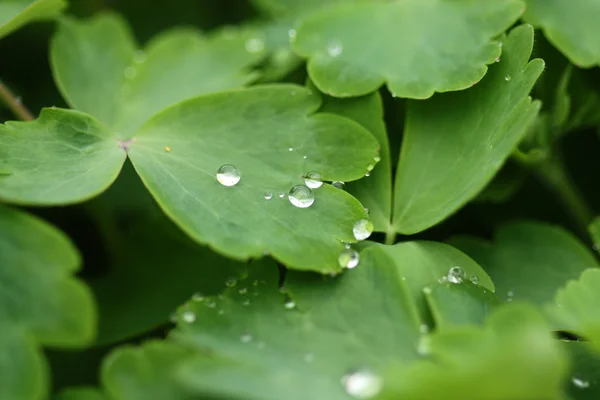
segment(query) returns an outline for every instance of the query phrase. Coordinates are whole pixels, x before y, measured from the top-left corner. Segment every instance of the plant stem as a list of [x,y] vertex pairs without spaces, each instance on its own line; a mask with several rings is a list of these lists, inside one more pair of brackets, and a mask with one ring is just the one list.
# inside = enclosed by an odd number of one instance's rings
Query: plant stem
[[387,245],[392,245],[395,243],[396,237],[396,233],[393,228],[392,226],[389,226],[387,230],[385,235],[385,239],[384,244]]
[[34,117],[30,111],[23,105],[18,97],[16,97],[10,89],[4,85],[0,79],[0,97],[3,101],[13,113],[15,116],[24,121],[29,121],[34,119]]

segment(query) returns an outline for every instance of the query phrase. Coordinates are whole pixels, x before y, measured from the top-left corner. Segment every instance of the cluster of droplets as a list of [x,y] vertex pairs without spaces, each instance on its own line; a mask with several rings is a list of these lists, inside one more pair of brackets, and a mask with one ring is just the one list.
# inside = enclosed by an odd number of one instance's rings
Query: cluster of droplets
[[[460,284],[467,280],[467,274],[460,266],[454,266],[449,269],[447,274],[439,279],[439,283],[444,283],[448,282],[454,284]],[[479,284],[479,278],[473,274],[468,279],[472,284],[477,285]]]

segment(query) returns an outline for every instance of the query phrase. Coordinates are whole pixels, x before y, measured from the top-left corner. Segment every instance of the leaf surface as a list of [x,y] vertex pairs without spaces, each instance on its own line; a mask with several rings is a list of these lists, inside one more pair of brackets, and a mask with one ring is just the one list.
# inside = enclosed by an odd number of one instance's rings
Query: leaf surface
[[66,0],[5,0],[0,3],[0,38],[8,35],[23,26],[31,22],[42,20],[51,19],[59,15],[67,5]]
[[[324,113],[313,114],[319,107],[319,99],[304,88],[292,85],[277,85],[213,94],[186,101],[164,111],[144,125],[129,147],[129,156],[140,177],[166,213],[185,231],[198,242],[207,244],[219,252],[240,259],[262,257],[266,251],[290,267],[328,272],[339,271],[338,257],[344,246],[341,242],[355,242],[353,224],[366,216],[362,206],[350,195],[327,184],[313,190],[314,204],[307,208],[297,208],[286,198],[292,187],[305,183],[303,177],[311,171],[317,171],[325,181],[350,181],[362,177],[377,153],[378,145],[374,137],[357,123],[338,116]],[[240,183],[229,187],[218,183],[216,173],[222,165],[233,165],[241,175]]]
[[422,231],[438,223],[456,211],[475,196],[493,177],[521,140],[527,127],[534,119],[541,105],[527,97],[545,64],[539,59],[528,62],[533,44],[533,29],[529,26],[521,26],[512,30],[503,45],[503,54],[499,63],[491,67],[485,78],[473,88],[462,92],[439,95],[425,102],[409,101],[404,137],[395,182],[394,226],[399,233],[410,234]]
[[363,95],[371,92],[386,83],[391,93],[397,97],[428,98],[435,92],[443,92],[468,88],[484,76],[490,63],[500,56],[501,48],[492,39],[509,27],[523,13],[523,2],[510,0],[498,2],[435,0],[406,0],[394,2],[377,1],[352,3],[329,7],[300,19],[297,28],[297,39],[293,44],[294,50],[308,59],[308,71],[311,78],[321,91],[339,97]]

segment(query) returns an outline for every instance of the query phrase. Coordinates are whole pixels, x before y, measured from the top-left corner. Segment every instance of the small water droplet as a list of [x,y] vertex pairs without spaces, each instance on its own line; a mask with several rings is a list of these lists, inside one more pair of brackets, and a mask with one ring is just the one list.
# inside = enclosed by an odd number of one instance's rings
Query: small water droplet
[[249,333],[243,333],[240,337],[240,341],[243,343],[248,343],[252,342],[253,338],[253,336]]
[[289,191],[288,198],[291,204],[299,208],[307,208],[311,206],[314,202],[314,195],[309,187],[302,185],[296,185]]
[[130,80],[135,78],[137,75],[137,69],[133,67],[127,67],[124,72],[125,77]]
[[312,172],[307,173],[304,178],[305,184],[308,187],[312,189],[320,188],[321,187],[323,183],[321,179],[321,174],[315,171],[310,171]]
[[313,353],[306,353],[303,358],[306,363],[310,363],[313,362],[315,357]]
[[370,177],[370,173],[368,171],[365,175],[365,177]]
[[575,377],[573,377],[572,380],[573,385],[580,389],[585,389],[589,388],[590,384],[589,381],[583,380],[579,378]]
[[274,195],[270,192],[265,192],[264,197],[266,200],[270,200],[273,196]]
[[231,277],[226,280],[225,285],[228,287],[234,287],[237,283],[237,282],[236,278],[232,277]]
[[425,287],[421,290],[423,290],[423,293],[427,294],[431,294],[432,293],[432,289],[429,287]]
[[295,150],[291,147],[289,148],[288,149],[289,152],[293,152]]
[[350,248],[343,249],[338,258],[338,262],[341,268],[345,268],[352,269],[356,267],[359,263],[360,259],[359,253],[354,250]]
[[373,224],[370,220],[364,219],[360,219],[354,224],[353,229],[353,233],[356,240],[361,241],[367,239],[372,234],[373,230]]
[[470,280],[474,285],[478,285],[479,283],[479,279],[476,275],[472,275],[470,278]]
[[197,292],[192,295],[192,300],[195,301],[200,302],[204,301],[205,298],[203,294],[199,292]]
[[307,156],[305,155],[304,154],[303,159],[307,159]]
[[422,335],[417,345],[417,351],[420,355],[425,356],[429,355],[431,351],[430,347],[430,343],[429,336],[423,335]]
[[242,304],[242,305],[247,306],[249,306],[251,303],[249,299],[247,299],[243,301]]
[[211,300],[208,300],[204,303],[207,308],[215,308],[216,306],[216,302],[214,300],[210,299]]
[[244,295],[247,294],[247,290],[248,292],[247,288],[240,288],[238,291],[240,295]]
[[360,369],[347,374],[342,379],[342,384],[346,393],[351,396],[357,399],[368,399],[372,398],[378,394],[382,388],[383,382],[381,378],[373,372],[367,369]]
[[374,158],[375,163],[377,163],[381,161],[381,157],[378,155],[377,154]]
[[368,164],[367,167],[367,171],[369,172],[373,170],[374,169],[374,165],[372,164]]
[[463,282],[463,281],[466,277],[466,275],[463,269],[458,266],[455,266],[451,268],[450,269],[447,276],[447,280],[451,283],[458,284]]
[[505,81],[510,81],[512,79],[511,75],[506,75],[505,77]]
[[278,196],[280,198],[284,198],[285,197],[285,193],[281,192],[280,192]]
[[497,57],[495,60],[496,63],[500,62],[500,57]]
[[234,166],[230,164],[225,164],[219,168],[216,175],[218,182],[225,186],[233,186],[237,184],[241,179],[241,175],[238,169]]
[[189,310],[182,312],[182,320],[187,323],[194,323],[196,319],[196,315],[193,311]]
[[369,215],[370,211],[369,209],[365,207],[364,210],[367,215]]
[[297,39],[296,38],[297,33],[295,29],[289,29],[288,32],[288,36],[290,41],[293,42]]
[[284,303],[284,308],[290,310],[295,309],[296,305],[294,301],[290,298],[288,298]]
[[342,54],[343,48],[343,47],[342,43],[337,40],[331,40],[328,45],[327,48],[327,54],[331,57],[337,57]]
[[426,324],[421,324],[419,329],[421,334],[427,334],[429,331],[429,326]]
[[345,183],[342,181],[334,181],[333,183],[332,181],[332,186],[333,186],[338,189],[344,190],[345,186]]
[[260,52],[264,50],[265,46],[264,40],[261,38],[255,37],[248,39],[245,43],[245,47],[248,52],[252,53],[256,53]]

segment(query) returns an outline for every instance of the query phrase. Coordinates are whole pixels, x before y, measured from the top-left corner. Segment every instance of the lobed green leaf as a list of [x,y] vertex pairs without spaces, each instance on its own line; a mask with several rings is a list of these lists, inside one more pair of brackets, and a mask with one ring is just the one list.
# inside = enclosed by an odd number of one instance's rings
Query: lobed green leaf
[[4,0],[0,2],[0,38],[5,37],[28,23],[41,20],[52,19],[59,15],[67,5],[66,0]]

